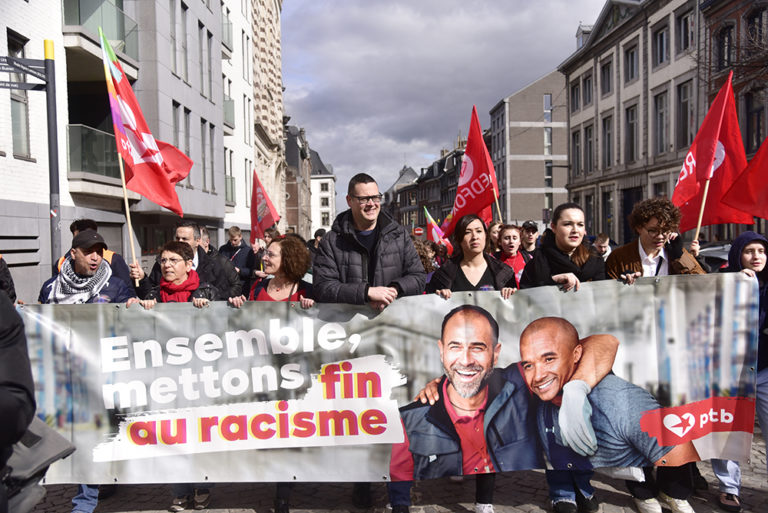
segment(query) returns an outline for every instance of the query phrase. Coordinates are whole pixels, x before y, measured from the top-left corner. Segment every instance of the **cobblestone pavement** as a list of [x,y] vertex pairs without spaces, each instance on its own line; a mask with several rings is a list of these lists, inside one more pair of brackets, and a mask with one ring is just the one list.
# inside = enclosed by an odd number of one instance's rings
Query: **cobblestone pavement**
[[[497,475],[494,504],[496,513],[541,513],[550,511],[546,483],[543,471],[524,471]],[[440,479],[415,483],[413,491],[413,513],[473,513],[474,483],[471,477],[459,482]],[[298,513],[366,513],[351,504],[351,484],[319,483],[296,483],[291,496],[291,513]],[[271,513],[275,489],[274,484],[218,484],[212,489],[210,508],[206,510],[212,513]],[[95,513],[157,513],[167,511],[171,498],[170,486],[164,485],[124,485],[118,487],[114,495],[100,502]],[[752,457],[748,465],[743,464],[741,497],[745,513],[768,513],[768,476],[766,472],[766,448],[762,436],[756,435],[752,450]],[[636,511],[623,482],[597,474],[593,480],[603,513],[628,513]],[[45,499],[34,511],[42,513],[69,513],[71,508],[70,500],[76,492],[76,485],[49,485]],[[699,468],[709,484],[709,490],[697,492],[690,502],[697,513],[722,511],[716,506],[717,482],[708,463],[698,463]],[[374,484],[372,489],[374,505],[368,513],[386,513],[386,488],[384,484]]]

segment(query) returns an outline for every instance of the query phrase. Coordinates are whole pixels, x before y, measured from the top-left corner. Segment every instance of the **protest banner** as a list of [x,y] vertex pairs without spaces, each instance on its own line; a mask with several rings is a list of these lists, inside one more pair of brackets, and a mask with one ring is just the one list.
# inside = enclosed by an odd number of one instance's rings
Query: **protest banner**
[[[122,305],[39,305],[19,307],[24,319],[37,390],[38,414],[78,446],[74,455],[50,468],[47,483],[117,483],[388,480],[391,446],[404,441],[398,406],[405,406],[428,381],[444,373],[437,342],[445,314],[462,303],[485,308],[500,325],[498,368],[515,368],[520,358],[519,336],[530,322],[548,315],[569,320],[582,336],[609,333],[621,341],[613,367],[616,377],[652,393],[657,407],[643,410],[633,430],[667,448],[692,442],[699,459],[722,458],[747,461],[753,430],[758,303],[756,282],[739,273],[640,279],[631,288],[614,281],[584,283],[576,293],[545,287],[519,291],[506,301],[496,292],[456,293],[447,301],[435,295],[400,298],[378,315],[368,308],[326,303],[304,311],[291,303],[250,302],[238,311],[221,302],[201,310],[186,304],[160,304],[150,311]],[[540,401],[528,389],[532,410]]]

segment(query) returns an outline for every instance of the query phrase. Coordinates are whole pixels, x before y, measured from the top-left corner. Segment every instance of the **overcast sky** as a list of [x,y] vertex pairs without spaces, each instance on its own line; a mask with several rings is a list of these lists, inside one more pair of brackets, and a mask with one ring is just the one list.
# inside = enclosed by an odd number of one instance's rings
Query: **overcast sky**
[[324,162],[332,165],[337,176],[338,208],[347,208],[344,199],[348,179],[357,172],[366,171],[377,180],[382,191],[390,187],[404,163],[419,171],[437,157],[441,148],[452,148],[459,132],[466,137],[473,103],[477,106],[482,128],[489,127],[489,111],[498,101],[553,70],[577,48],[575,36],[579,23],[593,24],[606,0],[285,0],[282,8],[282,56],[286,114],[291,117],[290,123],[304,128],[311,147],[319,152]]

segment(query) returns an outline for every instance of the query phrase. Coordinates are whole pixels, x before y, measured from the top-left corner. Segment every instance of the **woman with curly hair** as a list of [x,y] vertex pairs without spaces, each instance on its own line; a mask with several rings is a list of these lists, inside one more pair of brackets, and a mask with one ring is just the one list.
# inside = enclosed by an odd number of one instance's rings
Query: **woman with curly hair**
[[314,301],[311,297],[311,284],[302,280],[311,265],[311,259],[309,251],[300,238],[295,236],[277,236],[267,247],[262,258],[265,274],[274,276],[270,278],[264,278],[255,282],[250,291],[248,299],[256,301],[297,301],[301,303],[302,308],[309,308],[314,305]]

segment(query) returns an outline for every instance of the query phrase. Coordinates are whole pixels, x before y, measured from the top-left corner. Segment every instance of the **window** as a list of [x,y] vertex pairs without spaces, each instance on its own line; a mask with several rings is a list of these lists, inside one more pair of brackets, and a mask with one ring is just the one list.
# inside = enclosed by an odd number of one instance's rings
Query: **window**
[[327,212],[323,212],[321,215],[321,225],[326,226],[330,225],[330,214]]
[[666,91],[654,96],[653,104],[654,112],[654,154],[659,155],[667,152],[668,140],[669,121],[668,106],[668,96]]
[[625,109],[625,159],[627,163],[635,162],[638,158],[638,129],[637,106],[636,104]]
[[544,155],[552,155],[552,127],[544,127]]
[[177,55],[176,10],[176,0],[169,0],[170,33],[171,69],[173,73],[177,73]]
[[753,53],[757,51],[765,50],[767,40],[766,36],[768,33],[768,8],[763,8],[754,11],[746,17],[747,32],[746,33],[746,42],[749,53]]
[[245,179],[246,189],[245,199],[246,207],[250,207],[251,202],[252,190],[252,179],[253,177],[252,164],[250,160],[245,158],[244,163],[244,175]]
[[593,164],[594,142],[594,133],[593,126],[589,125],[584,128],[584,169],[585,173],[590,174],[593,170]]
[[695,112],[693,96],[693,86],[691,80],[679,85],[677,89],[677,146],[680,150],[689,148],[693,140],[696,131],[695,122]]
[[552,122],[552,94],[547,93],[543,95],[543,100],[544,122]]
[[592,87],[593,89],[592,80],[592,74],[590,73],[584,76],[582,80],[583,100],[583,106],[591,105],[592,101]]
[[717,69],[722,70],[731,65],[733,54],[733,26],[724,26],[717,34],[716,40],[717,50]]
[[188,37],[187,28],[188,8],[183,2],[181,5],[181,47],[182,59],[181,66],[182,78],[186,81],[188,81]]
[[173,134],[173,144],[176,148],[180,148],[180,131],[181,133],[180,117],[181,105],[173,100],[172,105],[172,112]]
[[323,192],[328,192],[329,190],[329,184],[327,183],[321,183],[320,186],[320,191]]
[[215,180],[214,159],[215,137],[215,126],[211,124],[209,127],[209,155],[210,161],[209,165],[210,177],[210,188],[211,192],[215,193]]
[[585,194],[584,199],[585,226],[587,235],[594,233],[594,213],[595,215],[594,194]]
[[249,128],[250,124],[249,120],[250,114],[248,105],[249,99],[244,93],[243,98],[243,115],[244,139],[244,143],[251,144],[249,139],[250,135],[250,130]]
[[613,210],[613,193],[609,190],[602,190],[602,231],[610,235],[612,234]]
[[655,182],[652,186],[653,197],[658,198],[667,198],[667,182]]
[[205,87],[206,81],[206,68],[205,64],[207,60],[205,56],[205,28],[202,23],[198,23],[198,45],[199,67],[199,73],[200,93],[204,96],[206,96],[206,91]]
[[608,116],[602,119],[602,165],[603,169],[611,168],[613,160],[612,121],[612,116]]
[[214,102],[213,92],[212,88],[213,80],[213,64],[212,60],[213,50],[213,35],[209,32],[207,32],[207,50],[206,54],[207,60],[206,64],[207,76],[207,86],[208,96],[211,101]]
[[683,52],[692,49],[695,41],[694,22],[694,18],[693,11],[687,11],[677,17],[676,26],[676,30],[677,52]]
[[251,77],[250,74],[250,38],[243,29],[241,38],[242,54],[242,60],[243,78],[250,82]]
[[201,161],[200,159],[202,174],[202,187],[203,191],[208,191],[207,186],[207,154],[206,150],[207,130],[207,122],[201,118],[200,127],[200,139]]
[[[29,115],[28,94],[26,90],[18,89],[10,89],[11,109],[12,135],[13,155],[21,157],[31,157],[29,131]],[[7,36],[8,52],[9,56],[16,58],[25,58],[25,45],[27,40],[19,35],[9,31]],[[25,82],[24,75],[18,73],[9,73],[10,81],[15,82]]]
[[746,152],[751,153],[757,150],[765,137],[765,113],[766,109],[765,100],[766,89],[763,89],[750,92],[744,95],[745,100],[746,122]]
[[657,30],[653,33],[653,66],[658,66],[665,63],[669,60],[669,30],[667,26],[664,27]]
[[638,76],[638,57],[637,46],[631,46],[625,50],[625,83],[633,82]]
[[329,198],[327,197],[321,197],[320,199],[321,201],[320,206],[323,207],[328,207],[329,205]]
[[571,134],[571,146],[572,154],[571,165],[574,177],[581,174],[581,140],[579,131],[576,131]]
[[609,60],[603,63],[600,68],[601,94],[604,95],[610,94],[612,90],[612,62],[613,61]]
[[[184,108],[184,153],[189,157],[191,150],[191,110]],[[192,173],[190,172],[187,176],[186,184],[188,188],[192,186],[191,181]]]
[[578,81],[571,84],[570,92],[571,108],[571,112],[574,112],[580,109],[580,89]]

